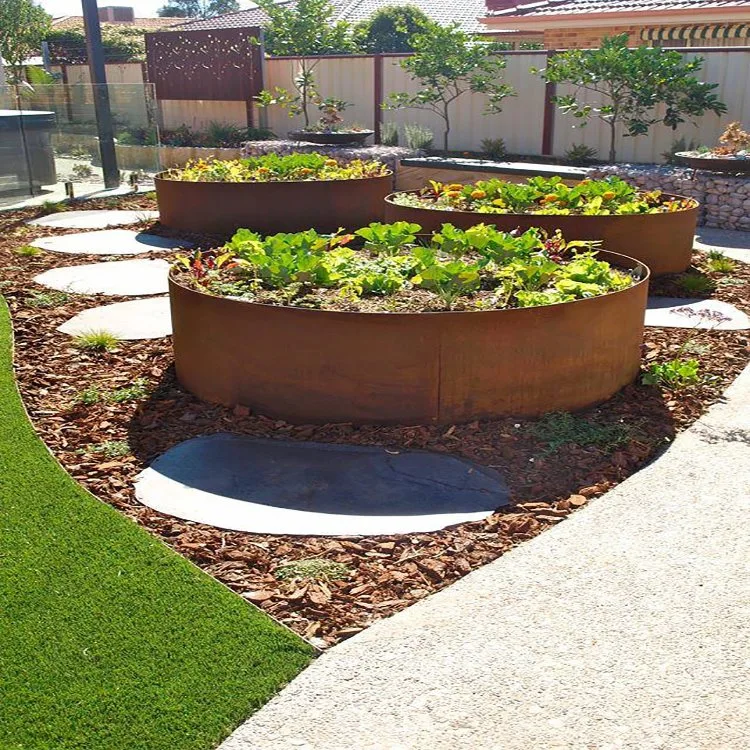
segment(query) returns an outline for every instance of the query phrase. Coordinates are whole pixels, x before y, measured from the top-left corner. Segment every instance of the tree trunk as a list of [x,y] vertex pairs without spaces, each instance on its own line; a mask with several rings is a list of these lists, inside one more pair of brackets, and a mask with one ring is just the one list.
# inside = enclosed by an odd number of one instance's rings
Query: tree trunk
[[609,162],[614,164],[616,161],[616,122],[612,121],[610,124],[610,141],[609,158]]
[[443,152],[446,156],[448,152],[449,137],[450,129],[450,123],[448,109],[448,104],[444,104],[443,118],[445,123],[445,127],[443,141]]

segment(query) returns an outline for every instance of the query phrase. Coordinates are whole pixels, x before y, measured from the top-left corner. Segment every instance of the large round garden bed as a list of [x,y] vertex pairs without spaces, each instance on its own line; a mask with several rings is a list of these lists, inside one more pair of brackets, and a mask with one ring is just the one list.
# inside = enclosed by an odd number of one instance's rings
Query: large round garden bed
[[203,400],[240,407],[295,423],[454,423],[509,414],[532,415],[561,410],[575,410],[603,401],[634,380],[639,371],[649,273],[634,259],[602,250],[597,257],[620,269],[641,268],[640,276],[629,287],[590,298],[522,308],[420,312],[356,312],[262,303],[209,293],[173,272],[170,283],[176,375],[182,386]]
[[[315,154],[295,154],[282,158],[272,154],[252,160],[261,165],[269,163],[262,181],[235,179],[230,173],[224,179],[212,179],[213,174],[198,174],[198,179],[175,179],[196,168],[188,164],[185,169],[162,172],[154,178],[161,223],[170,228],[188,231],[230,234],[240,227],[249,227],[264,234],[302,231],[313,227],[322,232],[334,232],[341,227],[354,228],[382,219],[384,212],[384,198],[392,188],[392,174],[381,165],[375,170],[351,168],[352,177],[340,179],[316,176],[318,170],[313,165],[314,157],[336,163]],[[209,168],[215,166],[227,172],[233,167],[220,165],[241,165],[251,160],[240,160],[235,162],[208,162]],[[273,164],[281,164],[284,172],[277,180],[273,173]],[[294,159],[302,166],[293,171],[284,165]],[[347,170],[347,165],[338,165],[342,168],[332,174]],[[372,176],[366,176],[368,172],[378,172]]]
[[693,152],[677,152],[674,157],[682,164],[691,168],[724,173],[743,174],[750,173],[750,158],[740,158],[735,156],[729,155],[723,157],[719,156],[703,155]]
[[518,213],[489,213],[451,208],[429,207],[424,208],[413,205],[399,205],[399,196],[419,196],[421,191],[408,191],[404,193],[394,193],[386,197],[385,221],[389,222],[406,221],[418,223],[427,231],[437,230],[446,222],[461,228],[468,228],[480,222],[491,224],[504,231],[537,227],[552,233],[559,229],[565,237],[587,240],[600,240],[607,250],[635,257],[649,267],[653,275],[682,272],[690,265],[697,222],[699,204],[695,200],[661,193],[658,201],[678,201],[682,207],[678,210],[658,213],[642,213],[601,215]]

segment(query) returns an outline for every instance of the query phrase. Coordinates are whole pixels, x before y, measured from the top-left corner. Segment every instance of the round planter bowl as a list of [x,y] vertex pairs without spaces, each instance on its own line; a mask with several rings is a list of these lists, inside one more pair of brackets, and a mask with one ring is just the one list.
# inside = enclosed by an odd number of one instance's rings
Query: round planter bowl
[[312,228],[322,232],[333,232],[340,228],[356,229],[375,221],[382,221],[384,214],[384,198],[391,189],[393,175],[342,180],[251,183],[207,182],[191,182],[166,179],[163,172],[154,178],[161,223],[170,228],[189,231],[231,234],[239,228],[247,228],[262,234],[303,231]]
[[370,136],[374,134],[374,131],[367,130],[353,132],[334,132],[330,133],[306,131],[292,131],[288,134],[290,138],[296,141],[325,145],[336,146],[353,145],[351,144],[363,145]]
[[695,156],[691,155],[687,152],[678,152],[674,155],[680,163],[691,168],[717,172],[732,173],[750,173],[750,158],[745,159],[719,158],[711,158]]
[[[552,233],[559,228],[566,239],[585,240],[600,240],[608,251],[633,257],[647,265],[654,276],[682,272],[690,265],[699,207],[671,213],[597,216],[560,215],[552,216],[524,214],[484,214],[476,212],[426,209],[403,206],[393,203],[392,194],[386,197],[385,222],[406,221],[420,224],[424,232],[438,231],[445,222],[465,229],[480,223],[492,224],[502,231],[525,230],[535,226]],[[664,194],[667,199],[682,197]]]
[[[202,400],[232,406],[241,405],[259,413],[297,423],[449,424],[504,415],[536,415],[552,411],[580,409],[605,400],[634,380],[639,371],[649,273],[645,268],[643,279],[627,289],[595,298],[541,307],[490,311],[418,313],[353,313],[265,305],[209,295],[169,279],[176,372],[179,383]],[[633,268],[640,265],[635,259],[601,251],[601,257],[620,267]]]

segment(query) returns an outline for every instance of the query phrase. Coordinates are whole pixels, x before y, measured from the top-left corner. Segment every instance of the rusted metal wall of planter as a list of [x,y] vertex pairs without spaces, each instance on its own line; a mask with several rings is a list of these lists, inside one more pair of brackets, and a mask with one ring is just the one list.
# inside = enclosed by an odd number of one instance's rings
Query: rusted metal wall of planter
[[[392,195],[386,198],[386,222],[392,222],[404,220],[420,224],[424,232],[438,231],[445,222],[464,229],[482,222],[494,225],[502,231],[539,227],[551,233],[558,229],[567,240],[601,240],[607,250],[636,258],[649,267],[653,276],[684,271],[690,264],[699,211],[698,207],[671,213],[597,216],[509,214],[484,214],[476,212],[423,209],[397,205],[391,201]],[[665,198],[680,198],[665,194]]]
[[393,175],[344,180],[254,183],[192,182],[164,179],[163,174],[156,177],[155,183],[161,223],[170,228],[199,232],[230,233],[241,227],[265,234],[300,231],[312,228],[322,232],[332,232],[340,228],[355,229],[383,219],[385,206],[384,198],[391,189]]
[[692,156],[679,152],[675,155],[680,163],[691,168],[717,172],[731,173],[736,174],[750,172],[750,159],[726,158],[717,158]]
[[[248,407],[257,412],[296,423],[452,423],[507,414],[532,415],[558,410],[575,410],[605,400],[636,378],[639,368],[648,282],[646,278],[629,289],[592,299],[534,308],[469,312],[417,313],[352,313],[269,306],[207,295],[169,280],[177,378],[184,387],[205,401]],[[602,252],[602,257],[620,266],[635,267],[636,260]]]

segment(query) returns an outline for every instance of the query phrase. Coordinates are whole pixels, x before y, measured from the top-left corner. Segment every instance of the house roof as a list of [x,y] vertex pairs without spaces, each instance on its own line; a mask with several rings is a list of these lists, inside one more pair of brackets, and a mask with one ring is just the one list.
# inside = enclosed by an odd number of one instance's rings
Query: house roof
[[529,2],[506,0],[487,0],[488,17],[528,17],[559,16],[615,13],[619,14],[634,13],[663,13],[668,12],[681,13],[697,10],[710,12],[714,8],[720,14],[721,9],[738,8],[747,8],[750,12],[750,0],[679,0],[672,2],[665,0],[541,0],[537,2]]
[[[136,28],[140,28],[153,31],[185,22],[183,18],[135,18],[131,21],[123,22],[101,21],[102,25],[108,25],[127,26]],[[58,30],[70,29],[83,27],[84,21],[82,15],[72,15],[53,18],[51,25],[53,29]]]
[[[474,33],[487,31],[479,19],[487,13],[487,7],[484,0],[464,0],[460,2],[453,0],[408,0],[408,4],[418,7],[432,20],[442,24],[457,22],[466,31]],[[255,6],[248,9],[211,18],[183,23],[174,30],[209,30],[227,28],[242,28],[265,25],[268,21],[266,14],[259,7]],[[400,0],[331,0],[335,13],[332,20],[344,20],[354,23],[367,19],[378,9],[390,5],[401,4]],[[279,5],[290,5],[295,0],[283,0]]]

